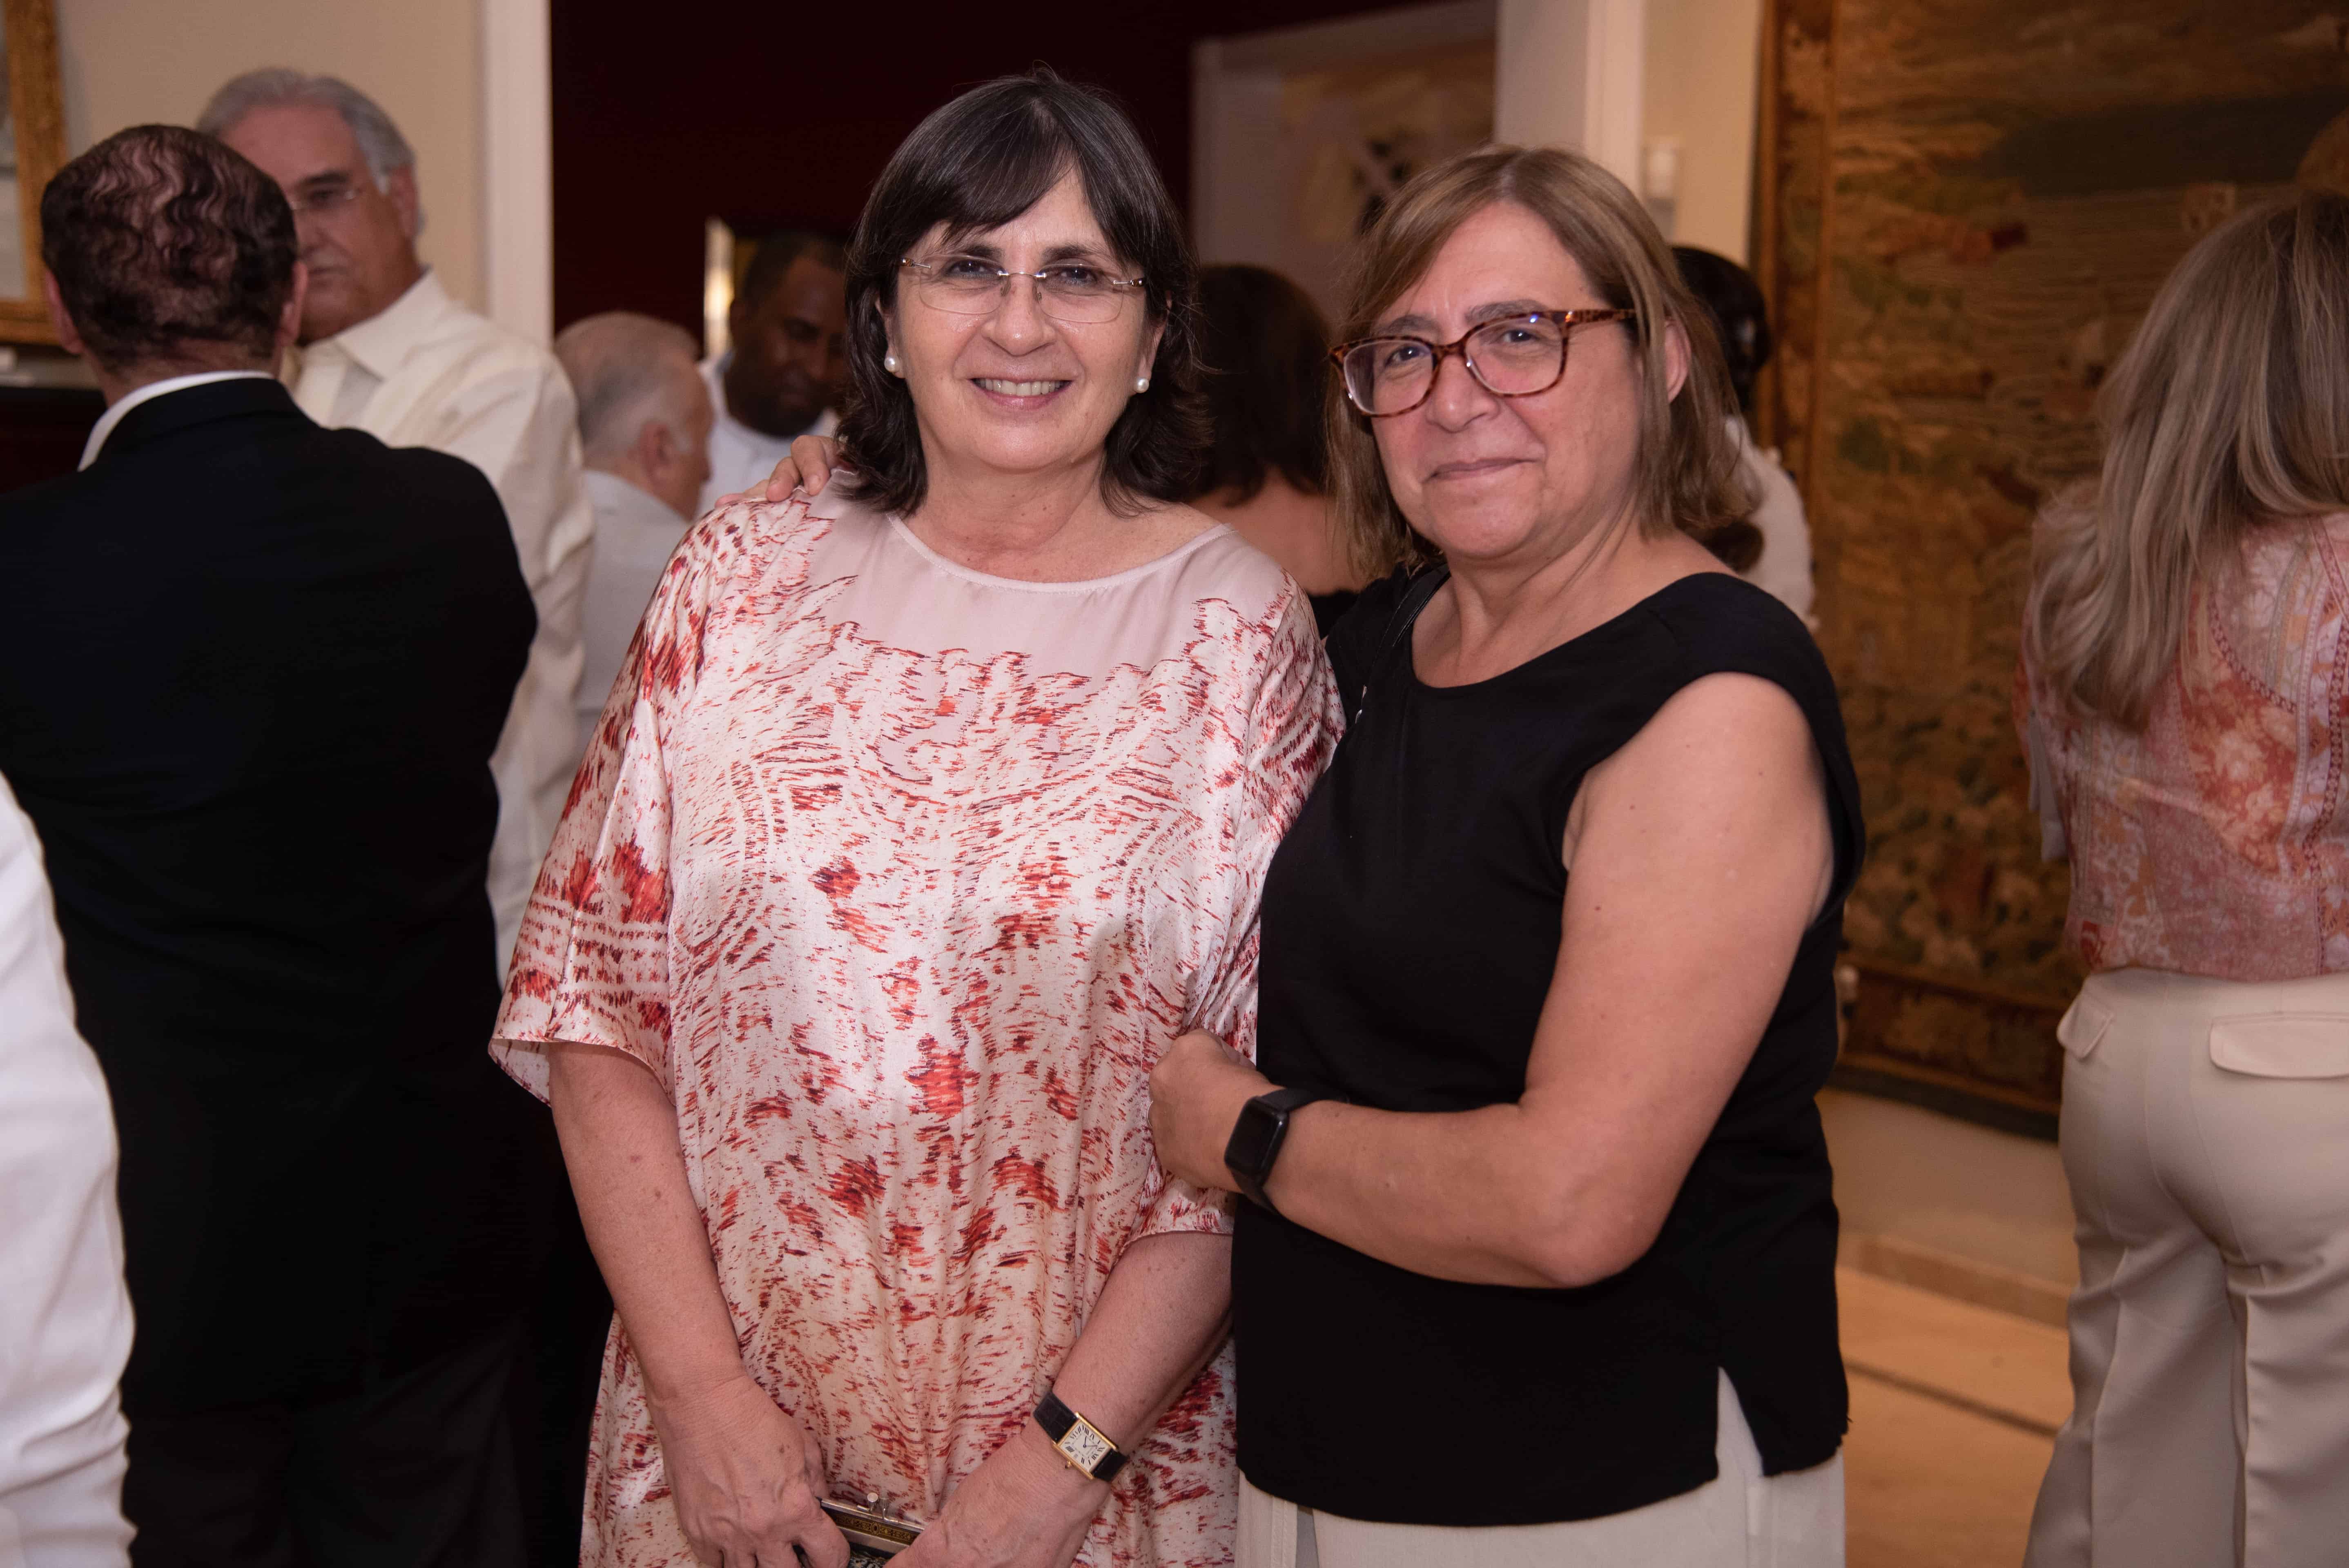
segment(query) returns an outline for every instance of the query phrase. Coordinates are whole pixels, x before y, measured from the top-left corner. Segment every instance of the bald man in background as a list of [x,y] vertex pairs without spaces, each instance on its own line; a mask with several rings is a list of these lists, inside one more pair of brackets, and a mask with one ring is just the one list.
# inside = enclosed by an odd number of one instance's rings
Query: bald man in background
[[577,702],[583,747],[596,722],[639,621],[669,557],[699,509],[699,497],[710,476],[709,440],[714,417],[711,396],[696,365],[697,345],[688,334],[673,325],[628,312],[612,312],[584,319],[559,335],[554,349],[576,394],[587,490],[595,512],[596,543],[581,618],[585,660]]

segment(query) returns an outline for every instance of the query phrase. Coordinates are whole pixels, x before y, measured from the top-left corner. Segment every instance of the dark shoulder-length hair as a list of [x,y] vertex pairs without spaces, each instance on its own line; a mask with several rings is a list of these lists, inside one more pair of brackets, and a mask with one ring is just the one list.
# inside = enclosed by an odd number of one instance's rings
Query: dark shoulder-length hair
[[913,400],[905,382],[884,369],[886,335],[881,311],[895,306],[900,262],[933,227],[943,224],[951,242],[1009,222],[1035,204],[1069,171],[1077,174],[1095,220],[1120,260],[1142,277],[1149,321],[1164,326],[1146,391],[1132,396],[1106,439],[1102,495],[1119,511],[1138,511],[1143,500],[1178,498],[1194,472],[1206,426],[1197,390],[1195,270],[1183,229],[1157,170],[1127,118],[1104,93],[1070,83],[1041,67],[1025,76],[999,78],[968,91],[926,118],[895,151],[868,199],[850,245],[846,293],[851,385],[840,429],[844,459],[855,469],[850,493],[895,513],[917,511],[926,492],[926,473]]
[[1319,496],[1329,490],[1330,470],[1323,411],[1331,336],[1320,310],[1301,287],[1278,272],[1242,263],[1202,267],[1199,284],[1204,389],[1211,423],[1211,444],[1190,490],[1193,497],[1228,493],[1237,502],[1250,500],[1276,473],[1299,490]]
[[[1430,269],[1443,245],[1470,217],[1498,202],[1521,205],[1544,222],[1608,306],[1638,312],[1632,329],[1640,383],[1633,507],[1642,528],[1654,536],[1676,529],[1721,553],[1733,569],[1759,552],[1759,534],[1744,522],[1755,502],[1738,471],[1739,453],[1725,421],[1735,404],[1710,317],[1685,284],[1651,216],[1620,181],[1581,153],[1494,145],[1418,173],[1392,198],[1360,246],[1351,271],[1341,339],[1364,336]],[[1370,421],[1351,409],[1333,379],[1329,397],[1335,507],[1358,570],[1372,577],[1434,560],[1439,552],[1402,515],[1387,482]],[[1669,389],[1666,326],[1677,322],[1688,346],[1687,376],[1677,397]]]

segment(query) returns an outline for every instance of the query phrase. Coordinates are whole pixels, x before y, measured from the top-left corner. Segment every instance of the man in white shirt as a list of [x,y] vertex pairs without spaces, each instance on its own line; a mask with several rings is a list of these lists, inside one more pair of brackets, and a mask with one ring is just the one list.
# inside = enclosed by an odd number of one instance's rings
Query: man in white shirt
[[237,77],[215,94],[198,124],[276,179],[295,208],[309,283],[293,392],[303,411],[326,427],[362,428],[393,447],[429,447],[471,461],[489,478],[505,510],[538,616],[537,633],[493,764],[501,804],[489,880],[502,967],[564,805],[579,748],[574,710],[581,673],[580,614],[594,539],[594,516],[582,480],[573,393],[550,353],[452,301],[416,253],[422,222],[411,150],[389,118],[362,93],[336,78],[269,68]]
[[583,743],[595,723],[662,571],[688,527],[711,470],[709,451],[713,401],[696,366],[696,346],[690,335],[670,324],[632,313],[612,312],[576,322],[556,338],[554,351],[576,393],[587,487],[595,512],[596,543],[582,620],[585,665],[577,700]]
[[846,385],[845,254],[838,242],[808,233],[783,232],[761,240],[729,313],[729,352],[707,360],[702,367],[718,415],[710,443],[711,472],[699,498],[698,510],[707,510],[721,496],[763,485],[798,435],[832,436],[838,423],[834,409]]
[[127,1430],[117,1390],[131,1344],[132,1324],[116,1195],[116,1138],[107,1089],[96,1057],[77,1033],[50,892],[34,829],[0,780],[0,1568],[123,1568],[132,1533],[120,1507]]

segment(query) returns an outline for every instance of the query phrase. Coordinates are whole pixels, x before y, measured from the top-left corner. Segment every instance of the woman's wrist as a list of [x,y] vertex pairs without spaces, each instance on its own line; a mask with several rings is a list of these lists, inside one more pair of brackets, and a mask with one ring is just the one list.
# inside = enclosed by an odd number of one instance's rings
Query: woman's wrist
[[1065,1519],[1090,1518],[1098,1511],[1109,1495],[1109,1482],[1095,1480],[1072,1466],[1031,1416],[1006,1448],[1013,1451],[1023,1470],[1033,1473],[1037,1489]]
[[738,1351],[729,1345],[723,1354],[714,1350],[665,1365],[657,1371],[653,1364],[640,1357],[647,1402],[656,1411],[695,1402],[744,1382],[757,1383]]

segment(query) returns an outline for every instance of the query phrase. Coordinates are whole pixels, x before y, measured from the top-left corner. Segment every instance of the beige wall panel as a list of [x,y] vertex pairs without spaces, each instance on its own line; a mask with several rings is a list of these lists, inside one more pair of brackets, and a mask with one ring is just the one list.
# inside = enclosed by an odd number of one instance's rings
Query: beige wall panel
[[68,139],[76,153],[128,125],[153,122],[190,124],[215,88],[238,71],[271,64],[339,75],[374,98],[393,116],[416,150],[427,225],[420,250],[455,297],[482,305],[481,33],[476,0],[57,0]]
[[1648,0],[1643,127],[1647,139],[1674,139],[1681,144],[1673,242],[1701,247],[1742,263],[1747,263],[1761,32],[1761,0]]

